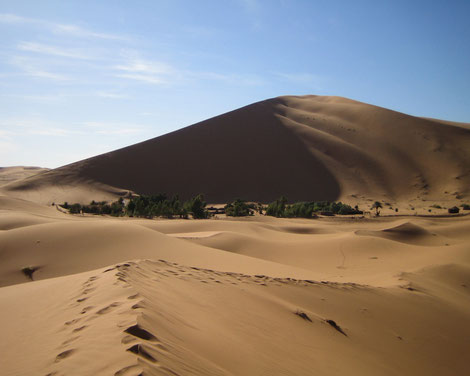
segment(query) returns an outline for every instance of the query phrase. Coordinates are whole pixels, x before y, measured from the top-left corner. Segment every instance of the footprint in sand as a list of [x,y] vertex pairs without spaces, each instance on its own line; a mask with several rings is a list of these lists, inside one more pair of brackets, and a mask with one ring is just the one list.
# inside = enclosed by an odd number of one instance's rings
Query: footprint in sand
[[62,352],[56,356],[55,361],[56,362],[58,362],[66,358],[67,358],[73,354],[76,350],[75,349],[71,349]]
[[133,375],[137,374],[140,375],[144,374],[142,372],[138,373],[135,373],[141,371],[141,367],[138,365],[131,365],[126,367],[125,367],[114,373],[114,376],[120,376]]
[[147,341],[151,341],[155,342],[159,339],[154,335],[141,327],[137,324],[127,328],[124,332],[129,334],[133,336]]
[[130,352],[131,352],[151,362],[156,363],[157,363],[157,359],[149,353],[145,347],[141,344],[136,344],[126,350]]
[[79,321],[80,321],[80,318],[76,318],[78,319],[74,319],[66,322],[63,324],[68,326],[74,324]]
[[84,314],[86,313],[95,307],[91,306],[88,306],[84,308],[83,308],[81,312],[79,313]]
[[121,305],[123,303],[119,302],[115,302],[97,311],[96,313],[100,315],[105,314],[112,310],[114,308]]
[[73,330],[72,332],[78,332],[86,328],[88,326],[84,325],[80,327]]

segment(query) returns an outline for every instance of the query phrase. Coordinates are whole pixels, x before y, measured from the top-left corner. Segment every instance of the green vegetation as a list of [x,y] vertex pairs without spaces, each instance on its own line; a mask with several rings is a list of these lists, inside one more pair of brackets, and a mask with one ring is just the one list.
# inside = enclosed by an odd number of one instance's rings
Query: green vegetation
[[359,210],[357,206],[354,208],[346,204],[339,202],[329,202],[325,201],[319,202],[298,202],[288,205],[286,197],[282,197],[269,204],[266,210],[266,215],[287,218],[311,218],[315,217],[317,213],[328,215],[337,214],[342,215],[363,214],[363,212]]
[[470,205],[468,204],[463,204],[460,206],[464,209],[462,210],[470,210]]
[[[224,209],[227,216],[239,217],[253,215],[254,213],[253,209],[255,209],[255,205],[253,204],[247,204],[246,201],[240,199],[236,199],[235,201],[226,205]],[[258,210],[261,210],[258,205]]]
[[372,205],[371,209],[375,209],[376,211],[376,216],[379,216],[380,212],[379,209],[382,208],[382,204],[378,201],[377,201]]
[[453,207],[452,207],[448,209],[448,213],[452,214],[456,214],[459,213],[460,209],[456,206],[455,206]]
[[432,208],[441,209],[443,208],[440,206],[441,205],[435,204],[431,206]]
[[105,201],[99,202],[92,201],[89,205],[82,205],[77,203],[70,205],[66,202],[60,206],[69,210],[69,213],[74,214],[86,213],[97,214],[103,214],[115,216],[122,216],[124,207],[123,199],[121,198],[117,201],[109,204]]
[[170,199],[163,194],[149,196],[143,195],[130,198],[126,206],[122,198],[110,204],[104,202],[97,202],[93,201],[88,205],[75,204],[70,205],[66,202],[61,206],[66,209],[72,214],[88,213],[95,214],[117,216],[123,216],[151,218],[156,217],[172,218],[176,217],[183,218],[188,218],[189,213],[195,219],[209,218],[209,216],[203,196],[199,195],[183,203],[181,203],[177,195]]

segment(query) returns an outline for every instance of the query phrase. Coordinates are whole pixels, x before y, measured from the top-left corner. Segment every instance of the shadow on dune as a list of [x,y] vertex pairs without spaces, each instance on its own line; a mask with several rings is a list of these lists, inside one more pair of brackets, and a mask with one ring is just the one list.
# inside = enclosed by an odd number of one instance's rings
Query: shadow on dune
[[177,194],[183,199],[202,192],[208,201],[224,203],[238,197],[258,201],[271,201],[285,194],[289,200],[335,200],[340,196],[340,190],[338,182],[322,163],[312,155],[298,138],[274,116],[273,108],[276,104],[275,99],[254,104],[202,122],[169,134],[65,167],[64,168],[77,170],[79,176],[117,187],[128,189],[144,194],[160,193]]

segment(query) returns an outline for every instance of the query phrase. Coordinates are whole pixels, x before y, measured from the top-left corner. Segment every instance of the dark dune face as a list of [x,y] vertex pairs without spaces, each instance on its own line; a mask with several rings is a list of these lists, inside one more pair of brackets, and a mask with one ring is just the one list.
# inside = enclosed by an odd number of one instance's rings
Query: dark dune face
[[237,110],[160,137],[85,161],[80,168],[80,174],[109,185],[129,189],[136,192],[145,194],[160,193],[177,194],[183,199],[202,192],[210,202],[226,202],[235,198],[243,198],[258,201],[271,201],[285,194],[291,200],[310,200],[314,197],[319,200],[333,200],[339,197],[340,191],[338,183],[335,178],[326,168],[321,161],[308,151],[304,143],[274,115],[275,101],[266,101]]

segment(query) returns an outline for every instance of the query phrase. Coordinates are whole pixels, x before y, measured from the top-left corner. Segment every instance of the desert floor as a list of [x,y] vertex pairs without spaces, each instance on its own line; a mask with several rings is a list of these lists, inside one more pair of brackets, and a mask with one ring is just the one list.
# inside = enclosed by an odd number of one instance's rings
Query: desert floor
[[[2,375],[415,375],[468,375],[470,370],[467,357],[470,346],[470,216],[448,218],[405,216],[374,218],[279,219],[261,216],[240,219],[184,220],[153,220],[68,215],[56,209],[0,195],[0,318],[2,337],[0,344],[0,370]],[[28,267],[32,280],[21,271]]]

